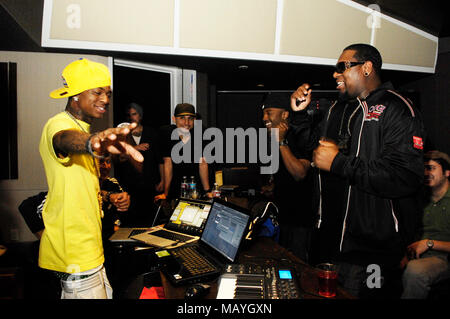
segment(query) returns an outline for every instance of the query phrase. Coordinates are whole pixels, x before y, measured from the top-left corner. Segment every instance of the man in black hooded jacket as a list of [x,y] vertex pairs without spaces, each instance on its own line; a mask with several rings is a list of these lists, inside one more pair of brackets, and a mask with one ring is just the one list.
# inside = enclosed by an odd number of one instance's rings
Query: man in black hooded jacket
[[[310,147],[314,148],[312,165],[317,173],[318,195],[318,236],[315,242],[317,261],[331,261],[339,263],[339,282],[350,292],[359,297],[387,297],[391,291],[403,252],[412,239],[421,212],[417,194],[420,189],[423,178],[423,152],[424,130],[421,116],[408,100],[395,91],[390,83],[382,83],[380,77],[382,59],[377,49],[367,44],[357,44],[346,47],[339,58],[333,76],[336,80],[340,97],[330,108],[326,117],[315,130],[298,130],[309,133]],[[311,100],[311,90],[308,84],[303,84],[291,95],[291,107],[294,112],[292,125],[311,127],[305,109]]]

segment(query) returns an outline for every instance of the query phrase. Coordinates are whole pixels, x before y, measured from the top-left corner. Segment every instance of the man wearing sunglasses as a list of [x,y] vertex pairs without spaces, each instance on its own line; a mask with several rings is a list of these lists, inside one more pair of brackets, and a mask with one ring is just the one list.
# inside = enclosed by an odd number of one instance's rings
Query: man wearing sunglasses
[[317,174],[319,199],[318,204],[318,227],[312,253],[317,262],[335,262],[339,264],[339,281],[350,292],[362,298],[389,297],[394,279],[401,279],[397,271],[405,248],[411,241],[420,213],[417,194],[423,180],[422,165],[424,131],[421,116],[408,100],[395,91],[390,83],[382,83],[380,76],[382,59],[377,49],[367,44],[354,44],[345,48],[339,58],[333,75],[339,92],[339,98],[330,108],[323,121],[314,129],[309,126],[305,109],[310,104],[312,91],[308,84],[303,84],[291,95],[291,107],[293,111],[292,125],[305,126],[301,131],[308,135],[313,151],[313,166]]

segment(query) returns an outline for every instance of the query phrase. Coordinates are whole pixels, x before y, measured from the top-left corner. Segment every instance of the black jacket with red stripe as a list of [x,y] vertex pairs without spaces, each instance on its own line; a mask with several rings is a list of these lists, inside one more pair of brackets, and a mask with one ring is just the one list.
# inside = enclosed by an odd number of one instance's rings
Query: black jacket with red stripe
[[[350,254],[354,253],[369,256],[374,254],[401,257],[404,253],[406,247],[412,240],[421,216],[420,193],[424,175],[423,162],[423,144],[425,132],[421,116],[411,103],[394,90],[390,84],[383,84],[363,100],[358,100],[358,112],[354,114],[348,151],[345,155],[340,151],[331,165],[331,173],[340,176],[345,182],[347,189],[343,207],[345,207],[340,246],[340,252]],[[320,126],[322,136],[327,136],[328,119],[337,105],[336,102],[329,110],[328,115]],[[305,120],[297,120],[297,130],[303,134],[309,130],[304,130]],[[318,134],[311,134],[309,138],[317,140]]]

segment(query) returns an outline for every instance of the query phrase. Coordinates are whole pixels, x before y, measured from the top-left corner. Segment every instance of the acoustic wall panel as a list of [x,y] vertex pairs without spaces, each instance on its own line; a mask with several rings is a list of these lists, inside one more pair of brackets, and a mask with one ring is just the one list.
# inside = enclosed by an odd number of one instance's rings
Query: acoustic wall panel
[[383,20],[375,36],[375,41],[374,45],[379,49],[382,54],[385,63],[400,65],[405,65],[429,68],[434,68],[438,47],[438,43],[431,38],[426,36],[424,36],[407,28],[400,28],[395,24],[387,20]]
[[127,44],[173,46],[173,26],[174,0],[133,0],[129,1],[117,0],[59,0],[52,2],[50,37],[57,40],[68,40],[98,42],[109,42]]
[[438,47],[438,38],[411,26],[385,15],[375,3],[367,7],[350,0],[143,0],[44,0],[42,46],[103,50],[198,56],[333,65],[344,47],[353,43],[367,43],[375,45],[380,51],[384,60],[383,68],[434,73]]
[[197,49],[252,52],[259,53],[274,53],[274,48],[276,17],[276,12],[277,0],[272,0],[185,0],[180,2],[180,48],[193,48]]
[[367,15],[363,15],[360,11],[334,0],[309,1],[285,0],[284,3],[282,32],[280,48],[280,54],[309,57],[326,58],[336,60],[344,47],[352,43],[365,42],[369,39],[371,31],[366,24]]

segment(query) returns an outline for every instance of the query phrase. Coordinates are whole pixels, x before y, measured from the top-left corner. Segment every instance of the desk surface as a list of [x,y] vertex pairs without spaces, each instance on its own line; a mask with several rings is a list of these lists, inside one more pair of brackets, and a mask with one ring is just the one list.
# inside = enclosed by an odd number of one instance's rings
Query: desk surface
[[[300,287],[302,299],[324,299],[317,294],[318,288],[318,281],[315,269],[304,262],[287,250],[269,238],[259,237],[254,242],[247,244],[248,246],[243,248],[238,257],[237,263],[259,263],[262,265],[265,263],[280,263],[287,264],[296,269]],[[174,287],[161,272],[161,279],[165,294],[166,299],[185,299],[185,294],[186,286],[178,287]],[[218,279],[205,283],[211,286],[210,292],[205,299],[215,299],[217,294],[218,285]],[[353,299],[354,297],[338,286],[336,299]]]

